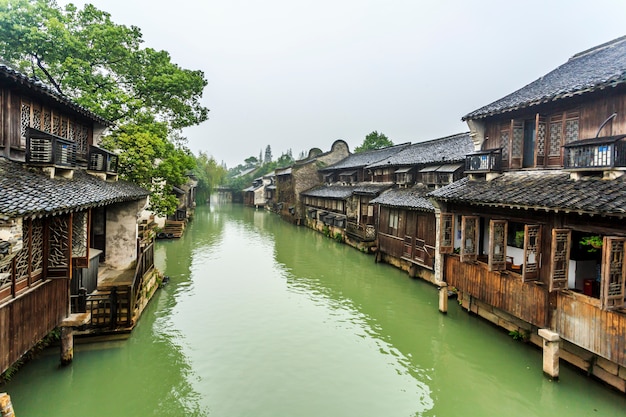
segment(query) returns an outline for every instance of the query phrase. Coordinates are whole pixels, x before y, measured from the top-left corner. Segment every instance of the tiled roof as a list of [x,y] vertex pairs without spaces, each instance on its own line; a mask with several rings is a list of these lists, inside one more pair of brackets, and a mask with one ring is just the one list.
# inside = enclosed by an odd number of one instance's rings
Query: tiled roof
[[447,186],[434,191],[428,195],[440,200],[468,204],[527,209],[535,209],[594,214],[622,216],[626,213],[626,182],[620,178],[613,180],[605,180],[594,177],[584,177],[578,180],[571,179],[569,174],[561,171],[518,171],[505,173],[490,181],[462,179]]
[[575,55],[562,65],[546,75],[507,96],[464,116],[463,120],[480,118],[503,113],[559,99],[591,92],[608,87],[613,87],[626,82],[626,36],[606,43]]
[[375,196],[393,186],[393,183],[373,183],[367,182],[369,183],[363,183],[357,184],[354,188],[353,192],[354,194]]
[[147,196],[149,192],[145,189],[126,181],[108,182],[88,174],[84,170],[76,169],[72,179],[57,178],[53,179],[39,171],[26,169],[19,163],[0,157],[0,218],[8,218],[40,214],[44,215],[67,211],[111,204],[119,202],[137,200]]
[[389,190],[383,193],[379,196],[371,201],[372,204],[378,204],[391,207],[427,211],[434,211],[434,208],[427,196],[429,189],[423,186],[417,186],[412,188],[398,188]]
[[473,144],[468,132],[465,132],[437,139],[417,143],[413,144],[394,154],[384,159],[375,162],[368,165],[367,168],[378,168],[386,166],[393,166],[420,165],[436,163],[464,161],[467,154],[474,152]]
[[314,188],[301,193],[304,196],[324,198],[343,199],[349,198],[352,194],[354,186],[335,185],[322,185]]
[[351,154],[339,162],[319,170],[322,171],[331,171],[345,169],[361,168],[386,158],[404,149],[411,144],[406,143],[376,150],[372,150]]
[[31,78],[0,62],[0,80],[5,80],[37,94],[45,96],[55,101],[64,106],[69,108],[87,118],[106,126],[111,125],[111,122],[99,116],[85,108],[76,104],[68,97],[59,93],[43,82],[35,78]]

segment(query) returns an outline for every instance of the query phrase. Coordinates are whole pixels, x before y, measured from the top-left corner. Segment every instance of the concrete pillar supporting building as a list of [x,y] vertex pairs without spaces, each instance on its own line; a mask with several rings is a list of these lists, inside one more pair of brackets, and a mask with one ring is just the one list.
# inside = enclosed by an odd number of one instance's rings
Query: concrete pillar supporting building
[[439,282],[438,284],[439,292],[439,311],[442,313],[446,314],[448,310],[448,288],[447,283],[443,282]]
[[15,416],[13,408],[10,397],[7,393],[0,393],[0,416],[3,417],[15,417]]
[[539,336],[543,339],[543,373],[551,379],[558,380],[559,376],[559,371],[560,339],[559,334],[548,329],[539,329],[538,332]]
[[61,356],[60,360],[62,365],[67,365],[71,363],[73,359],[73,338],[74,330],[71,326],[61,327]]

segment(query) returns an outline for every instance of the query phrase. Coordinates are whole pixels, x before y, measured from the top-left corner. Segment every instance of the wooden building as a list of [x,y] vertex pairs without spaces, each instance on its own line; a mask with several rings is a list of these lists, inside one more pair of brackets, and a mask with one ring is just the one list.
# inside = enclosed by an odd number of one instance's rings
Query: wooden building
[[345,243],[366,251],[375,246],[376,234],[375,226],[376,214],[374,205],[370,205],[370,201],[392,185],[391,181],[374,183],[371,171],[366,167],[370,164],[385,159],[405,148],[409,144],[403,144],[376,150],[370,150],[353,154],[332,165],[319,169],[324,183],[302,193],[303,202],[307,211],[306,226],[321,231],[326,231],[333,236],[340,234]]
[[297,161],[289,167],[275,170],[276,179],[275,211],[279,213],[282,218],[295,224],[301,224],[306,215],[304,205],[300,197],[302,192],[318,185],[322,182],[321,174],[318,170],[341,160],[349,155],[349,148],[346,142],[342,140],[337,140],[332,144],[330,152],[323,152],[317,148],[311,149],[307,158]]
[[[56,93],[41,82],[31,79],[4,65],[0,65],[0,373],[4,371],[75,311],[86,312],[86,323],[111,327],[129,324],[134,319],[135,303],[145,274],[152,270],[152,245],[140,246],[138,242],[137,214],[145,207],[148,191],[133,184],[117,180],[117,156],[97,147],[98,140],[108,122]],[[105,268],[112,275],[120,275],[130,270],[130,285],[118,288],[115,297],[101,293],[97,302],[85,294],[94,291],[99,286],[98,275]],[[91,308],[108,307],[106,318],[98,318]]]
[[550,73],[501,99],[470,113],[463,118],[469,124],[475,151],[466,156],[466,178],[431,193],[437,208],[438,230],[436,279],[457,289],[464,307],[539,344],[538,329],[547,329],[561,338],[561,357],[626,393],[626,318],[625,301],[626,183],[624,175],[626,168],[626,42],[624,37],[579,53]]
[[410,276],[417,276],[434,283],[434,268],[436,237],[436,225],[434,208],[427,195],[432,190],[450,184],[463,176],[465,156],[474,149],[468,132],[413,144],[390,156],[367,167],[372,172],[374,181],[393,181],[393,187],[370,202],[378,213],[377,230],[377,259],[394,265],[409,272]]

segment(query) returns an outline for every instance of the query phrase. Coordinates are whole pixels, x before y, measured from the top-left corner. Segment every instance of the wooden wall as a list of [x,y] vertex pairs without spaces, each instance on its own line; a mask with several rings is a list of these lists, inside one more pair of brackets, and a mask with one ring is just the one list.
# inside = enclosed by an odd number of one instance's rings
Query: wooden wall
[[600,300],[572,292],[560,292],[557,297],[556,330],[562,338],[596,354],[626,367],[626,316],[625,312],[608,311],[600,309]]
[[444,265],[444,279],[449,286],[457,288],[486,303],[534,325],[538,327],[546,327],[548,323],[548,293],[545,287],[531,282],[525,284],[519,274],[509,273],[489,272],[487,264],[481,262],[471,263],[462,263],[458,255],[446,255]]
[[69,303],[68,279],[50,279],[20,295],[16,298],[0,306],[0,372],[4,372],[25,353],[57,326],[66,315]]

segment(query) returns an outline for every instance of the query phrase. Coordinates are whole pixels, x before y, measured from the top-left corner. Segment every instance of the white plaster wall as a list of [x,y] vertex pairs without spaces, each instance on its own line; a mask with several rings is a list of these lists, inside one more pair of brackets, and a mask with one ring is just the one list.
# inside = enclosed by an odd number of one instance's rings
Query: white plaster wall
[[145,205],[145,200],[136,201],[121,203],[107,207],[106,224],[106,264],[115,269],[122,270],[132,267],[136,259],[138,231],[138,217]]

